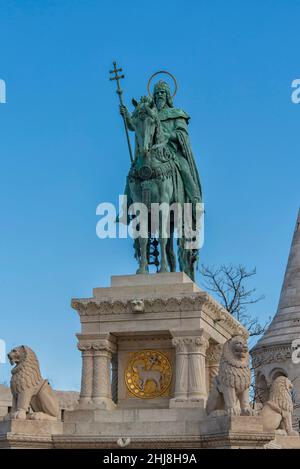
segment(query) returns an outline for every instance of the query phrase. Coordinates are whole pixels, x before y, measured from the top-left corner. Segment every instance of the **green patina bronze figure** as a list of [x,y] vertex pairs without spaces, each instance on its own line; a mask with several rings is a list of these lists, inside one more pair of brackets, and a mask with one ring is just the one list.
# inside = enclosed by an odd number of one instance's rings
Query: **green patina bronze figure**
[[[174,107],[172,95],[168,83],[162,80],[155,84],[152,95],[150,91],[150,79],[148,85],[149,96],[143,96],[139,102],[133,99],[134,110],[131,114],[123,103],[119,84],[117,70],[115,64],[115,72],[120,100],[120,112],[123,117],[127,136],[129,131],[135,132],[135,148],[133,156],[129,138],[127,138],[132,163],[126,181],[125,193],[127,202],[125,222],[129,223],[136,215],[128,215],[127,208],[133,204],[142,203],[147,209],[147,233],[142,233],[134,240],[135,256],[139,263],[138,273],[148,273],[150,263],[155,264],[160,272],[176,271],[176,256],[174,250],[174,231],[181,231],[181,235],[177,237],[179,269],[194,279],[195,267],[198,259],[199,249],[195,241],[195,231],[197,227],[198,208],[202,203],[202,191],[198,172],[190,144],[188,129],[189,116],[182,110]],[[162,204],[172,208],[168,211],[159,211],[158,227],[153,220],[153,212],[152,207]],[[187,225],[188,216],[180,216],[172,210],[173,205],[183,208],[190,206],[189,232]],[[172,75],[168,74],[174,79],[176,92],[177,84]]]

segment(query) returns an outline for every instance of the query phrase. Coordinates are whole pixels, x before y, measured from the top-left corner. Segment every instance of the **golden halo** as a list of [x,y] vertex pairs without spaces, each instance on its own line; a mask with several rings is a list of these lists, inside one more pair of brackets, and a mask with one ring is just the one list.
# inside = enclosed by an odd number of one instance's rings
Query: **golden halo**
[[152,94],[150,90],[150,85],[152,80],[156,75],[161,74],[165,74],[169,76],[173,79],[174,85],[174,92],[172,96],[172,98],[174,98],[177,92],[178,86],[177,87],[177,82],[175,78],[171,73],[167,71],[162,70],[157,72],[156,72],[153,74],[151,76],[148,81],[147,88],[148,93],[152,98]]

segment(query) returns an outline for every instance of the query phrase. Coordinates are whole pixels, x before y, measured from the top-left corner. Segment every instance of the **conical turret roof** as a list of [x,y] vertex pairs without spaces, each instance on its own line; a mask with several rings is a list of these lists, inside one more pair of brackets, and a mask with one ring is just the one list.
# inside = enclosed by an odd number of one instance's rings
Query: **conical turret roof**
[[286,269],[277,311],[270,325],[265,333],[253,349],[263,346],[291,343],[295,338],[300,338],[300,209],[299,211]]

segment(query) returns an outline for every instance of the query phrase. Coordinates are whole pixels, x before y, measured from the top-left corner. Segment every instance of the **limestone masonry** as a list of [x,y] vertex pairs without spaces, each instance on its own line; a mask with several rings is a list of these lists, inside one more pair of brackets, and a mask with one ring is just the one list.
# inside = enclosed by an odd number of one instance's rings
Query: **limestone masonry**
[[[112,276],[110,287],[94,289],[92,298],[72,299],[72,307],[78,312],[82,330],[77,334],[79,350],[82,356],[82,370],[81,389],[78,401],[67,405],[57,419],[45,420],[32,420],[33,413],[9,413],[0,424],[0,448],[116,448],[125,446],[131,448],[277,448],[300,447],[298,432],[293,431],[291,424],[293,407],[289,391],[293,385],[287,377],[278,376],[260,414],[249,401],[250,371],[246,329],[207,293],[199,288],[185,273],[161,273],[149,275]],[[27,354],[17,348],[11,352],[15,366],[12,370],[12,378],[25,367]],[[37,384],[37,389],[30,394],[39,396],[40,388]],[[52,409],[47,399],[45,409]],[[6,403],[11,400],[6,390]],[[278,400],[278,389],[283,399]]]

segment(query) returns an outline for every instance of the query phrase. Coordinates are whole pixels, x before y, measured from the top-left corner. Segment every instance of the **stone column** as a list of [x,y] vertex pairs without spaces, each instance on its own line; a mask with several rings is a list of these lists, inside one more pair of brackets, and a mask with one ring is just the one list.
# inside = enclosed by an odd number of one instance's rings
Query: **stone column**
[[188,394],[188,353],[187,346],[188,342],[185,337],[175,337],[172,339],[172,343],[175,348],[176,355],[175,362],[175,385],[174,398],[170,402],[170,407],[173,407],[179,405],[187,400]]
[[92,391],[93,402],[98,408],[109,409],[113,409],[115,405],[112,400],[111,387],[111,367],[112,349],[112,345],[109,340],[101,340],[94,344],[93,343],[94,355],[93,386],[93,393]]
[[206,371],[205,367],[206,361],[206,351],[209,344],[208,340],[202,335],[188,338],[188,343],[189,355],[188,388],[188,397],[191,402],[206,401],[207,397],[206,380]]
[[81,385],[81,389],[79,403],[80,406],[84,406],[90,404],[92,400],[93,375],[93,351],[91,350],[91,346],[79,344],[78,343],[78,348],[82,354],[82,366]]
[[118,398],[118,358],[116,353],[112,355],[112,366],[111,370],[112,378],[111,387],[112,391],[112,398],[113,402],[117,404]]
[[210,344],[210,345],[207,351],[206,362],[208,377],[208,390],[209,392],[212,388],[214,378],[218,375],[220,361],[222,353],[223,348],[223,344]]

